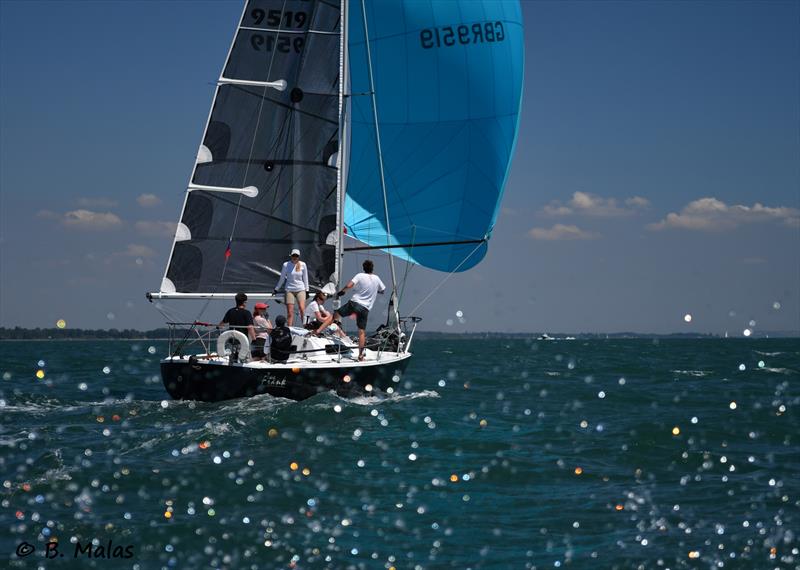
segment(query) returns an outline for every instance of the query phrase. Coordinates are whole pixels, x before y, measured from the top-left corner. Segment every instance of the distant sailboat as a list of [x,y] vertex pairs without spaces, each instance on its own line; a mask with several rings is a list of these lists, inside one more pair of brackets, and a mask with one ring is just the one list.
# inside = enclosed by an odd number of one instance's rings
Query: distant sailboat
[[[317,338],[297,329],[288,363],[250,359],[246,335],[225,333],[214,345],[214,330],[204,330],[205,323],[170,323],[175,328],[183,327],[160,366],[165,387],[173,398],[212,401],[265,393],[301,400],[323,390],[349,391],[394,390],[408,362],[417,317],[399,317],[399,292],[393,257],[448,273],[467,270],[484,258],[515,146],[522,87],[523,49],[521,10],[517,0],[355,0],[247,0],[219,80],[160,290],[147,295],[151,299],[232,299],[237,292],[246,292],[251,300],[270,299],[282,264],[291,249],[299,247],[308,266],[312,290],[339,290],[347,281],[341,270],[346,252],[380,250],[390,254],[391,303],[383,334],[372,339],[363,362],[358,362],[352,343],[332,335]],[[201,339],[200,353],[188,355],[188,338]]]

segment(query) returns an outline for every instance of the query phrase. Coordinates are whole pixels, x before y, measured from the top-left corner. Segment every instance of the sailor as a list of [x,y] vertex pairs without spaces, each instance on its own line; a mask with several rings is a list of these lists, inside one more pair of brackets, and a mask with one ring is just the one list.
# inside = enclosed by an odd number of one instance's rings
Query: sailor
[[290,256],[290,260],[283,263],[279,280],[274,290],[276,294],[281,287],[285,284],[285,301],[287,310],[288,326],[292,326],[294,318],[294,305],[298,304],[301,317],[305,312],[305,305],[307,294],[309,290],[308,271],[306,263],[300,260],[300,251],[297,249],[292,249]]
[[229,327],[244,333],[248,336],[249,340],[253,341],[256,337],[254,329],[254,323],[252,314],[245,307],[247,296],[245,293],[241,292],[236,294],[235,298],[236,306],[227,311],[218,326],[221,327]]
[[346,317],[355,314],[358,329],[359,361],[363,361],[365,356],[366,329],[369,311],[373,306],[378,293],[384,293],[386,287],[378,276],[373,274],[374,266],[373,262],[368,259],[362,263],[363,272],[354,276],[341,291],[336,294],[337,298],[343,296],[347,289],[354,289],[352,298],[335,312],[335,318]]
[[286,324],[286,318],[282,315],[278,315],[275,322],[275,326],[270,333],[270,356],[272,361],[281,362],[286,362],[291,354],[292,333]]
[[264,358],[265,345],[268,346],[269,332],[274,328],[269,319],[269,316],[267,312],[268,304],[260,302],[255,304],[253,314],[254,328],[256,333],[256,337],[251,346],[251,354],[253,358]]
[[333,324],[333,315],[325,309],[324,304],[327,297],[326,293],[322,291],[318,291],[311,302],[307,305],[305,314],[307,321],[306,327],[314,332],[314,334],[319,334],[327,328],[338,333],[340,337],[344,338],[346,336],[342,330],[337,325]]

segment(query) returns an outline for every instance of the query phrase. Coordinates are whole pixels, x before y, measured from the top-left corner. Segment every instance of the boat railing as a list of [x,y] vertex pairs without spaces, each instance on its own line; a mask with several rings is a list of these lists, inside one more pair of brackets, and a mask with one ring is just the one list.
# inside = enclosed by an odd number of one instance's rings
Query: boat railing
[[[208,357],[215,355],[224,356],[217,354],[215,342],[217,337],[226,330],[239,330],[246,334],[248,327],[232,326],[221,327],[215,324],[201,321],[183,322],[171,322],[166,322],[169,332],[169,353],[171,357],[182,356],[190,347],[197,347],[197,352]],[[415,316],[399,318],[400,338],[395,342],[387,333],[377,347],[379,361],[383,353],[389,349],[389,342],[397,343],[397,351],[405,353],[409,351],[418,323],[423,319]],[[317,353],[328,350],[324,348],[291,350],[291,353],[307,359],[310,353]],[[332,354],[338,354],[340,360],[344,352],[342,343],[337,343],[338,350]],[[256,328],[256,332],[266,332],[267,329]]]
[[[193,346],[200,345],[204,354],[209,356],[213,353],[212,349],[215,333],[218,335],[221,332],[218,326],[211,323],[196,321],[191,322],[167,322],[166,324],[169,330],[169,352],[170,356],[179,356],[183,353],[184,349]],[[248,327],[230,327],[235,329]]]

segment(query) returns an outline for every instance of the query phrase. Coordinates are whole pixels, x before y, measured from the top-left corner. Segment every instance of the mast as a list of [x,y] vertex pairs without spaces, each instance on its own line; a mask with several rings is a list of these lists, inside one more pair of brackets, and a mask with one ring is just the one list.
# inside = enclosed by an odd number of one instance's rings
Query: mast
[[[340,7],[341,16],[340,25],[339,82],[339,120],[337,168],[338,166],[336,201],[337,229],[335,249],[335,266],[336,290],[340,291],[343,281],[342,277],[344,248],[344,215],[345,189],[344,168],[348,163],[349,157],[348,148],[349,142],[346,137],[347,107],[345,90],[348,84],[349,73],[347,28],[348,24],[348,0],[341,0]],[[338,308],[341,300],[334,298],[334,308]]]
[[[391,236],[390,219],[388,205],[388,199],[385,180],[384,167],[381,143],[373,70],[365,0],[361,0],[362,16],[364,28],[368,68],[368,73],[373,112],[374,126],[383,200],[387,243],[391,243]],[[394,328],[399,328],[399,319],[396,294],[397,283],[394,258],[390,253],[389,257],[392,285],[392,291],[389,306],[389,323]]]

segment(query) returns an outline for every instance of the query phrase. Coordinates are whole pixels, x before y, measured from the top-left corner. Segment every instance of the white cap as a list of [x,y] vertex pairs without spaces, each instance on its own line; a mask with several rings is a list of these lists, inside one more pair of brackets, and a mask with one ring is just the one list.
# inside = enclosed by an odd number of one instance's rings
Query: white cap
[[297,255],[299,258],[300,254],[300,250],[298,249],[293,249],[291,252],[290,256]]

